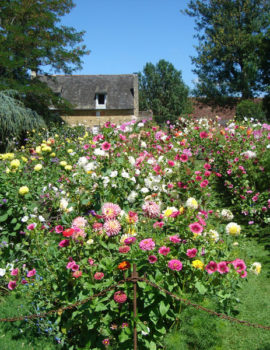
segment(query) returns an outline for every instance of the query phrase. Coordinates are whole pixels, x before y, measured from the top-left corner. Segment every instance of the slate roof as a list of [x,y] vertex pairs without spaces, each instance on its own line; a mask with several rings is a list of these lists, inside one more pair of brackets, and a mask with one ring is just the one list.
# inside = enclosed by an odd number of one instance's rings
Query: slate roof
[[97,93],[102,93],[106,94],[106,109],[134,109],[134,99],[133,95],[134,81],[136,75],[132,74],[124,74],[122,75],[63,75],[45,76],[39,77],[42,81],[47,83],[52,90],[60,94],[64,98],[68,100],[74,107],[74,109],[86,110],[89,109],[91,110],[96,109],[96,103],[95,99]]

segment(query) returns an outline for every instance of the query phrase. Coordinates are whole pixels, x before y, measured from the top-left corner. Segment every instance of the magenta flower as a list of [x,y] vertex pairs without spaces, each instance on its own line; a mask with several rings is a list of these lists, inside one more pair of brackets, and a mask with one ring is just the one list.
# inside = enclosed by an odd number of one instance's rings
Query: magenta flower
[[27,274],[27,277],[32,277],[36,274],[36,270],[34,268],[33,270],[29,270]]
[[67,265],[66,266],[67,269],[72,269],[74,265],[76,265],[75,261],[69,261]]
[[67,247],[69,244],[69,240],[65,239],[66,240],[63,240],[57,245],[62,248],[63,247]]
[[156,256],[154,255],[150,255],[148,258],[149,263],[153,264],[158,260]]
[[56,233],[62,233],[64,229],[63,226],[59,225],[57,225],[54,229]]
[[172,235],[174,236],[170,236],[169,238],[172,243],[180,243],[181,241],[181,240],[178,235]]
[[180,260],[174,259],[172,261],[171,259],[168,263],[168,267],[172,270],[174,270],[178,271],[182,270],[182,264]]
[[32,223],[28,225],[27,228],[29,230],[34,230],[37,225],[36,223]]
[[169,255],[170,249],[170,248],[165,246],[161,246],[163,247],[159,248],[158,253],[159,251],[159,254],[166,256],[168,253]]
[[195,234],[200,235],[202,233],[203,229],[203,227],[197,222],[190,224],[189,227],[192,233],[193,232]]
[[193,249],[187,249],[186,255],[190,258],[194,258],[197,254],[197,249],[195,248],[191,248]]
[[188,160],[188,155],[186,154],[182,154],[180,157],[180,161],[183,162],[187,162]]
[[106,346],[109,346],[110,344],[110,339],[109,338],[105,338],[104,340],[103,338],[102,344]]
[[142,240],[139,244],[139,246],[142,250],[147,251],[151,250],[155,248],[155,243],[152,238],[150,238]]
[[15,281],[9,281],[8,285],[8,289],[13,290],[15,289],[17,282]]
[[229,268],[226,262],[224,261],[217,264],[217,271],[221,274],[225,274],[229,272]]
[[201,132],[200,132],[199,136],[200,134],[200,138],[207,138],[208,137],[208,133],[205,131]]
[[125,303],[127,299],[127,295],[122,291],[118,291],[114,293],[114,298],[115,302],[120,303],[120,304]]
[[243,260],[241,259],[237,259],[233,261],[232,264],[233,265],[235,269],[238,273],[243,271],[246,270],[246,266]]
[[210,274],[211,274],[217,271],[218,266],[216,262],[212,261],[211,261],[206,265],[205,270]]
[[15,270],[14,268],[11,272],[12,277],[13,276],[17,276],[19,271],[17,267]]
[[111,148],[111,144],[106,141],[107,142],[105,142],[101,145],[102,149],[106,151],[110,149]]
[[124,241],[125,244],[129,245],[135,243],[136,239],[136,237],[132,236],[127,238],[124,240]]

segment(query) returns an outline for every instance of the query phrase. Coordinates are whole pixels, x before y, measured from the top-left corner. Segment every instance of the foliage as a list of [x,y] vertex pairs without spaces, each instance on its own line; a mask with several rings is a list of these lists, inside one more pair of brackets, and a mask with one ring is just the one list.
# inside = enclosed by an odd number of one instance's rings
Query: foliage
[[194,72],[198,75],[199,81],[196,88],[196,94],[199,96],[206,96],[215,100],[216,99],[223,96],[240,96],[244,99],[252,98],[257,92],[265,91],[268,83],[264,80],[265,58],[267,61],[267,52],[263,48],[269,40],[267,28],[269,32],[269,16],[270,6],[268,1],[262,0],[221,0],[202,1],[198,0],[190,0],[185,13],[195,18],[196,23],[197,37],[200,44],[196,47],[198,56],[191,59],[195,67]]
[[24,102],[26,106],[36,111],[44,117],[50,116],[50,110],[47,108],[52,104],[57,107],[63,109],[66,105],[62,99],[50,90],[46,84],[40,81],[38,77],[30,76],[33,71],[36,75],[47,74],[49,67],[55,72],[62,72],[69,74],[81,67],[81,57],[87,53],[84,45],[80,45],[83,39],[83,32],[76,32],[74,28],[65,26],[59,24],[61,17],[69,13],[74,6],[73,0],[61,0],[55,1],[47,0],[41,1],[29,0],[31,1],[18,0],[10,1],[6,0],[2,0],[0,7],[1,14],[0,31],[0,54],[1,58],[0,69],[0,90],[14,89],[24,95]]
[[257,120],[264,121],[265,119],[265,114],[263,110],[262,102],[257,102],[257,103],[250,100],[242,100],[236,107],[236,120],[241,121],[252,118]]
[[[135,262],[139,274],[179,296],[201,304],[212,298],[217,311],[232,313],[236,301],[236,290],[244,283],[252,261],[242,261],[242,254],[237,245],[243,235],[234,215],[240,214],[244,204],[235,203],[235,213],[225,208],[216,191],[217,182],[220,176],[225,178],[227,159],[217,153],[219,143],[226,153],[245,151],[242,137],[247,131],[247,124],[235,125],[226,130],[204,120],[194,121],[185,120],[183,127],[171,125],[167,131],[146,122],[128,122],[118,127],[108,122],[95,136],[82,128],[61,128],[50,131],[28,133],[29,143],[17,152],[1,154],[0,159],[0,193],[1,253],[0,280],[2,288],[19,291],[32,297],[34,307],[42,311],[59,309],[58,313],[39,321],[40,330],[51,328],[48,337],[57,337],[63,348],[76,349],[101,349],[110,341],[109,349],[132,349],[132,329],[134,322],[132,305],[133,295],[133,283],[125,283],[113,290],[74,309],[61,312],[61,307],[81,301],[115,284],[130,274]],[[179,319],[187,317],[179,302],[140,280],[138,284],[138,315],[137,320],[139,349],[155,349],[163,346],[163,338],[167,332]],[[260,159],[264,158],[268,126],[257,123],[250,138],[254,143]],[[257,176],[263,178],[256,165],[251,163],[249,168],[257,172]],[[268,207],[267,199],[263,196],[258,205]],[[198,319],[195,315],[191,322],[198,324],[197,335],[200,327]],[[246,148],[250,147],[250,143],[244,143]],[[198,343],[199,335],[193,342]],[[209,344],[210,339],[205,339],[205,343]],[[258,131],[261,136],[256,138]]]
[[142,73],[139,73],[139,96],[140,110],[147,110],[151,109],[158,122],[163,122],[167,120],[173,121],[182,114],[190,112],[190,106],[188,102],[188,89],[185,85],[182,79],[181,72],[176,70],[172,64],[164,60],[160,60],[157,64],[147,63],[144,68]]
[[30,109],[25,107],[22,102],[15,98],[17,92],[10,90],[0,91],[0,150],[5,151],[15,146],[15,142],[19,142],[22,138],[26,136],[26,131],[34,129],[38,129],[46,126],[42,118],[34,111]]

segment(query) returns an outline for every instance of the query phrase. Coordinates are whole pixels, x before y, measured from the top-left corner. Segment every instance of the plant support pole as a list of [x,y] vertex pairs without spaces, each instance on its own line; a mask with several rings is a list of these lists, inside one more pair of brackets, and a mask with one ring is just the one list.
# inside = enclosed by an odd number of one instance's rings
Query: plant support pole
[[133,313],[134,323],[133,336],[134,350],[137,350],[137,330],[136,326],[137,310],[137,282],[138,274],[136,270],[136,264],[133,264],[132,278],[134,279],[133,284]]

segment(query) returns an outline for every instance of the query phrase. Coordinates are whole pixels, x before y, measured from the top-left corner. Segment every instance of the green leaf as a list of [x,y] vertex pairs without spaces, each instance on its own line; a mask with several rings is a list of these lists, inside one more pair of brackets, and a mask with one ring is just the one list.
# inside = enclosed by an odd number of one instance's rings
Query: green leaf
[[160,312],[163,317],[167,312],[169,310],[170,306],[169,304],[165,305],[166,304],[162,301],[161,300],[159,307]]
[[127,334],[123,331],[122,331],[119,336],[119,340],[121,344],[122,343],[128,340],[129,339],[129,335]]
[[206,293],[207,289],[201,282],[197,281],[195,284],[195,286],[199,292],[199,293],[203,295],[204,294]]
[[152,350],[156,350],[157,348],[156,349],[156,344],[155,343],[151,341],[150,344],[150,348],[148,349]]
[[0,216],[0,222],[3,222],[7,220],[8,218],[8,214],[3,214],[5,215]]

